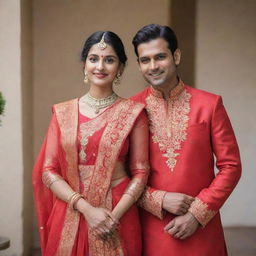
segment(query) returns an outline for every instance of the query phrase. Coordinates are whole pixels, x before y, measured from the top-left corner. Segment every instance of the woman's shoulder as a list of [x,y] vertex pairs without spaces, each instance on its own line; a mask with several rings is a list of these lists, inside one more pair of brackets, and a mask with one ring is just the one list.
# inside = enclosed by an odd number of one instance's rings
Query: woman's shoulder
[[52,108],[53,112],[60,111],[66,111],[68,109],[73,108],[77,108],[78,106],[78,98],[74,98],[76,99],[73,99],[62,102],[54,104]]

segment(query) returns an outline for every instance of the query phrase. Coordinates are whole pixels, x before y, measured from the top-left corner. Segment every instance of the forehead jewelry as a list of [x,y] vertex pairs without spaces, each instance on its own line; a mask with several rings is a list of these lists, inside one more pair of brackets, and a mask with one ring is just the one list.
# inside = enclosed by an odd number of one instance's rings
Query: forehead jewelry
[[100,50],[105,50],[103,49],[107,48],[107,45],[104,40],[105,33],[104,33],[100,41],[97,45]]

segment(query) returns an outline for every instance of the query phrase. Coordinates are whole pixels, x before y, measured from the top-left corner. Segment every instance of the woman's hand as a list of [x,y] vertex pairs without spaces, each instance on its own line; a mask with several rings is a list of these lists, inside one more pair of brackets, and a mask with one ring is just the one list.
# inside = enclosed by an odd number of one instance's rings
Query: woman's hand
[[119,222],[118,221],[111,212],[106,209],[102,208],[93,207],[83,199],[80,199],[77,203],[77,209],[82,213],[88,224],[101,238],[111,235],[117,226]]

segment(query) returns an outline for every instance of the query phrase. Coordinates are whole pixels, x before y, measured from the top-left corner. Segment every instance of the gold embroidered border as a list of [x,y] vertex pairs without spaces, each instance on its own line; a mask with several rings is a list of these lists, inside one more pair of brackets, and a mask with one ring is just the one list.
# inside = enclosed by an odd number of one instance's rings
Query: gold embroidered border
[[85,197],[86,199],[87,197],[87,193],[89,189],[89,186],[91,181],[91,177],[94,169],[94,165],[79,165],[79,171],[80,179],[84,186],[84,188],[83,192],[82,192]]
[[86,154],[85,152],[89,137],[93,135],[94,133],[98,131],[106,125],[106,122],[109,118],[110,111],[106,111],[104,112],[99,116],[87,122],[81,124],[80,127],[80,133],[81,137],[80,141],[81,145],[81,149],[79,153],[80,160],[85,161],[86,161]]
[[209,209],[207,204],[202,201],[198,198],[196,198],[192,203],[188,211],[191,212],[194,216],[199,222],[202,226],[204,226],[214,217],[217,212]]
[[150,192],[150,188],[147,187],[145,191],[142,195],[137,204],[141,207],[147,211],[151,213],[157,217],[161,219],[163,219],[164,215],[164,211],[162,209],[162,205],[163,199],[166,193],[165,191],[157,190]]
[[190,108],[190,102],[191,94],[184,89],[179,96],[172,98],[168,99],[168,108],[166,111],[166,102],[162,98],[156,97],[151,94],[146,98],[146,108],[148,113],[149,119],[149,127],[152,134],[153,142],[158,144],[163,156],[167,158],[166,163],[172,172],[176,165],[177,161],[177,157],[179,154],[177,151],[181,149],[181,143],[186,140]]
[[[116,106],[112,108],[110,119],[104,131],[99,144],[98,154],[95,165],[95,169],[93,175],[88,193],[88,200],[93,206],[111,207],[111,202],[108,206],[106,200],[110,188],[112,176],[116,161],[122,145],[125,139],[128,135],[138,115],[143,110],[143,105],[130,100],[126,100],[122,99]],[[103,255],[110,256],[123,255],[121,244],[117,235],[114,244],[103,243],[97,236],[93,235],[93,232],[89,232],[89,241],[90,253],[93,255]]]
[[[78,113],[78,100],[76,99],[70,101],[58,104],[55,107],[56,115],[59,125],[61,133],[61,144],[65,153],[66,160],[67,164],[67,174],[66,172],[68,182],[74,191],[79,191],[79,181],[77,161],[78,158],[77,153],[76,139],[77,139]],[[62,230],[61,236],[56,254],[58,256],[69,256],[71,255],[79,223],[79,213],[67,207],[66,214]]]

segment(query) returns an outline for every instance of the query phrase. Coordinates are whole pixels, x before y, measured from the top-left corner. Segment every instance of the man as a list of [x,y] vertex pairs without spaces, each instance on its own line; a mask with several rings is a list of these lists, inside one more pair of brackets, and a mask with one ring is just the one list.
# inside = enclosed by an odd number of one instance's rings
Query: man
[[[148,187],[141,199],[140,203],[145,210],[142,211],[142,221],[144,241],[144,256],[222,256],[227,254],[220,217],[219,210],[236,185],[241,175],[241,166],[238,146],[230,122],[223,105],[221,97],[201,90],[195,89],[184,84],[177,74],[177,67],[180,63],[181,55],[175,34],[169,27],[151,24],[144,27],[134,36],[133,43],[140,68],[145,80],[151,85],[133,97],[134,100],[144,103],[148,114],[150,125],[150,153],[151,173],[149,178]],[[216,166],[219,172],[214,175],[214,155],[216,159]]]

